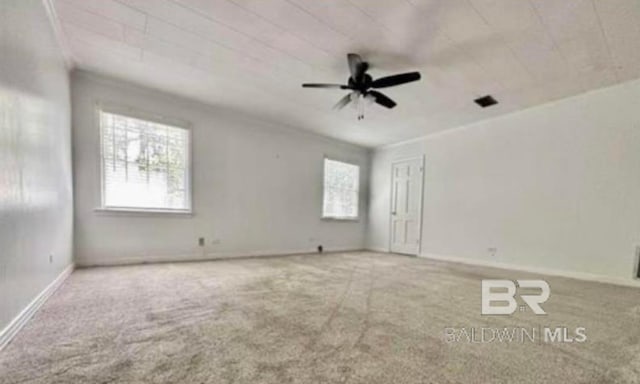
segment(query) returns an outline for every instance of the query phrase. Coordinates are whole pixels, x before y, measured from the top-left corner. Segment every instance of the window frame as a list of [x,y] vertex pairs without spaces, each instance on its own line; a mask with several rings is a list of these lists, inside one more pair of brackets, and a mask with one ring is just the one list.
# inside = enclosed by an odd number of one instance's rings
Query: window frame
[[[324,155],[322,162],[322,190],[321,213],[321,219],[328,221],[353,222],[359,222],[361,215],[361,209],[360,205],[361,201],[361,165],[354,161],[350,161],[330,156]],[[343,163],[358,167],[358,179],[357,202],[356,208],[357,212],[357,216],[331,216],[325,215],[324,206],[326,192],[325,183],[326,182],[325,165],[327,160]]]
[[[181,215],[193,215],[193,185],[192,181],[193,167],[193,151],[192,128],[190,123],[181,119],[171,118],[158,114],[144,111],[133,108],[111,103],[101,102],[97,102],[95,108],[95,122],[99,136],[98,143],[99,147],[97,153],[99,158],[97,164],[98,168],[99,186],[98,206],[94,211],[106,213],[139,214],[144,214],[156,215],[160,214]],[[187,189],[186,196],[186,203],[187,208],[182,209],[168,208],[158,208],[107,206],[105,202],[106,182],[105,184],[104,163],[103,128],[101,122],[101,112],[109,113],[159,124],[168,125],[185,130],[187,134],[187,147],[185,185]]]

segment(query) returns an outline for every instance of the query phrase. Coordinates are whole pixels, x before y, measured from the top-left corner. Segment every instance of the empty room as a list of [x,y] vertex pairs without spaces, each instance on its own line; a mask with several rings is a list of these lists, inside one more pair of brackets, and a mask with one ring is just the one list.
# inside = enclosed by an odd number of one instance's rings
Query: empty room
[[221,384],[225,383],[474,384],[640,384],[640,0],[0,0],[0,384]]

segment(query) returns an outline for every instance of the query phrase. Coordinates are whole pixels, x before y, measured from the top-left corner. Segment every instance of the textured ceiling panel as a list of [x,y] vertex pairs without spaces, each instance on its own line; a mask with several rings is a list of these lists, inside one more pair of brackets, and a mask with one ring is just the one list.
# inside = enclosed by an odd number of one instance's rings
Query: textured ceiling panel
[[[287,125],[367,146],[375,146],[409,139],[640,77],[640,0],[445,0],[334,0],[55,0],[55,7],[77,67],[141,84]],[[355,109],[331,110],[344,91],[301,89],[301,82],[345,82],[348,76],[345,54],[356,51],[369,61],[374,78],[403,71],[421,70],[423,81],[383,91],[399,103],[392,111],[374,105],[366,108],[365,119],[358,122]],[[472,100],[487,94],[493,94],[501,103],[482,110]]]

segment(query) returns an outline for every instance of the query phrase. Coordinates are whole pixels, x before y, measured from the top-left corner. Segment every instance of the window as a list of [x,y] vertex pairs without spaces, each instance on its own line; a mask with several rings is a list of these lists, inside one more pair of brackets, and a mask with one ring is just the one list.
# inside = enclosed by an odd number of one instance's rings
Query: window
[[100,111],[101,143],[102,209],[189,212],[191,208],[190,189],[190,132],[184,128],[103,111]]
[[324,165],[324,177],[323,218],[346,219],[358,219],[359,191],[359,166],[325,158]]

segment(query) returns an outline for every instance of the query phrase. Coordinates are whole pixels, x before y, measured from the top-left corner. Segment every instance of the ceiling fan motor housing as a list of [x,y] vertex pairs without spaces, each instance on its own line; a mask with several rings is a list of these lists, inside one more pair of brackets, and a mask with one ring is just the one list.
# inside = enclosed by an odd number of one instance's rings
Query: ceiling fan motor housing
[[370,75],[365,73],[360,81],[353,79],[353,77],[349,77],[347,81],[348,87],[351,89],[364,93],[370,88],[371,88],[373,80],[371,76]]

